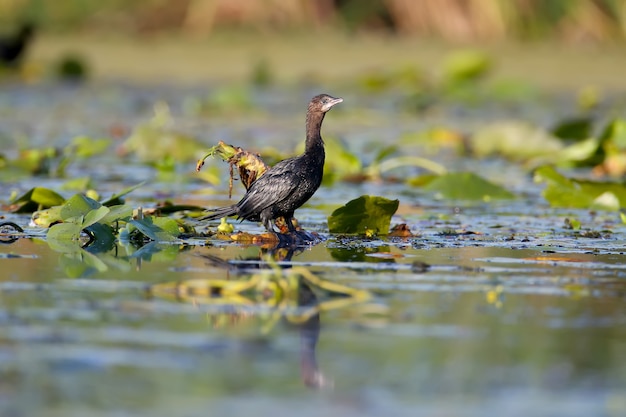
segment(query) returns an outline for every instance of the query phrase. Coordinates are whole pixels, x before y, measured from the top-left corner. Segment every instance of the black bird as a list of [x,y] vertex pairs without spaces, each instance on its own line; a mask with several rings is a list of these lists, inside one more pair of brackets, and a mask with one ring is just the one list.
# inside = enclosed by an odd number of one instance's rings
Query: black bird
[[237,204],[213,210],[211,214],[203,218],[211,220],[229,216],[237,216],[240,220],[261,221],[269,233],[275,232],[272,220],[283,217],[291,233],[297,232],[292,222],[294,211],[305,203],[318,189],[322,181],[325,156],[324,143],[320,133],[322,123],[326,112],[344,99],[321,94],[312,98],[309,104],[306,119],[306,133],[305,150],[302,155],[281,161],[268,170],[251,185],[243,198]]
[[19,30],[14,36],[4,38],[0,38],[0,65],[4,64],[8,67],[13,67],[19,64],[20,59],[25,50],[32,38],[34,33],[34,26],[30,23],[24,23]]

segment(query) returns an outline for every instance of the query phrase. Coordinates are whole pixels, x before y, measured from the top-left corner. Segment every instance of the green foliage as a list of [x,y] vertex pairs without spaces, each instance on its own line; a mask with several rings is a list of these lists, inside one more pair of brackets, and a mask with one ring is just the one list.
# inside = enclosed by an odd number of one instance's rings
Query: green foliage
[[598,182],[583,180],[570,179],[557,172],[552,166],[544,166],[536,170],[534,176],[535,182],[545,182],[547,185],[543,192],[544,198],[554,207],[594,209],[614,211],[618,210],[622,207],[626,207],[626,188],[622,183],[606,182]]
[[333,137],[324,138],[326,151],[325,170],[325,174],[324,179],[325,183],[331,183],[335,180],[359,174],[362,170],[362,165],[360,159],[354,154],[349,151],[343,142]]
[[423,188],[428,191],[434,192],[438,198],[452,199],[457,200],[481,200],[487,202],[496,199],[510,199],[515,198],[515,195],[500,186],[494,184],[471,172],[455,172],[433,177],[424,184]]
[[592,136],[593,120],[588,117],[579,117],[577,118],[573,118],[562,121],[552,129],[552,134],[557,137],[565,140],[576,141],[587,139]]
[[131,240],[134,232],[137,231],[149,239],[158,242],[167,242],[174,241],[180,234],[178,223],[173,219],[165,217],[157,217],[147,216],[142,219],[130,220],[127,224],[126,228],[120,232],[120,238],[123,240]]
[[19,197],[11,201],[11,205],[14,207],[12,211],[15,213],[30,213],[34,211],[59,205],[64,203],[65,199],[57,193],[44,187],[34,187]]
[[231,85],[218,88],[209,95],[206,104],[207,110],[210,112],[240,112],[252,109],[254,105],[252,98],[251,89],[245,86],[237,85]]
[[95,139],[84,136],[80,136],[73,139],[71,143],[63,149],[59,149],[51,147],[24,149],[19,152],[17,158],[10,160],[5,157],[0,161],[0,174],[2,179],[11,180],[32,175],[41,176],[45,176],[64,177],[67,167],[76,160],[89,158],[102,153],[109,147],[111,141],[108,139]]
[[562,150],[564,146],[562,142],[543,129],[531,125],[525,122],[517,121],[504,121],[492,123],[477,130],[470,138],[470,145],[475,155],[481,158],[492,155],[500,155],[512,160],[519,161],[526,161],[532,158],[543,156],[551,156]]
[[443,64],[444,76],[444,82],[449,85],[474,82],[485,77],[492,68],[492,63],[488,54],[478,50],[460,50],[454,52],[447,56]]
[[174,130],[173,126],[174,122],[167,104],[163,102],[157,102],[154,106],[154,115],[151,120],[136,127],[124,143],[123,149],[125,153],[135,154],[143,162],[150,163],[170,169],[168,163],[163,161],[170,159],[179,162],[189,162],[195,159],[203,146],[197,139]]
[[272,84],[274,80],[274,76],[271,69],[270,65],[267,59],[261,59],[256,62],[252,68],[251,78],[251,82],[254,86],[261,87],[267,87]]
[[399,200],[391,200],[381,197],[364,195],[356,199],[352,200],[342,207],[338,208],[329,216],[328,221],[329,229],[331,233],[338,233],[370,235],[374,234],[381,235],[388,235],[391,218],[396,211],[399,205]]
[[61,58],[56,67],[56,74],[58,78],[69,81],[84,81],[88,76],[89,72],[88,67],[84,58],[75,54],[70,54]]

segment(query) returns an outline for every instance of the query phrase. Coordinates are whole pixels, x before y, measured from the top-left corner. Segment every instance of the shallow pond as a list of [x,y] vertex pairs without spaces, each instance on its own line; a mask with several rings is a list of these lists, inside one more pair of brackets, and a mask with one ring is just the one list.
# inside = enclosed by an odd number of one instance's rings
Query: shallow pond
[[[0,244],[0,414],[8,416],[139,416],[272,414],[278,416],[340,415],[613,416],[626,415],[626,254],[626,230],[616,213],[551,209],[541,197],[541,188],[520,167],[496,160],[475,161],[444,152],[430,155],[444,165],[472,169],[518,193],[519,199],[500,203],[460,204],[440,200],[401,183],[336,183],[323,187],[296,215],[304,227],[320,235],[319,244],[296,248],[242,245],[212,237],[197,237],[138,245],[118,241],[112,248],[65,253],[52,250],[45,241],[45,231],[29,224],[30,216],[5,213],[3,220],[18,223],[29,236]],[[5,88],[0,98],[1,139],[8,155],[28,142],[32,146],[65,146],[74,135],[109,136],[151,118],[154,101],[167,100],[180,130],[200,138],[207,147],[221,140],[246,147],[281,146],[289,153],[300,143],[304,105],[311,91],[264,90],[253,95],[254,111],[200,116],[189,109],[204,92],[192,87],[143,88],[112,83],[87,87],[59,85]],[[356,94],[345,96],[344,109],[328,114],[323,134],[342,137],[359,157],[370,160],[381,143],[394,143],[403,135],[443,123],[468,129],[486,120],[515,117],[549,125],[568,113],[568,100],[556,100],[544,105],[506,108],[444,109],[418,117],[396,111],[393,102]],[[177,167],[178,176],[165,181],[153,167],[109,152],[85,163],[75,162],[68,170],[68,177],[92,176],[101,194],[111,194],[144,180],[148,183],[127,196],[127,204],[148,207],[163,199],[214,207],[228,202],[226,181],[214,188],[193,179],[193,164]],[[391,224],[406,223],[415,236],[404,238],[363,238],[328,234],[325,217],[336,207],[364,193],[400,199],[400,209]],[[0,188],[5,199],[38,184],[58,190],[64,178],[29,177],[5,181]],[[260,225],[234,222],[235,229],[260,234]],[[579,232],[566,227],[565,218],[577,218],[584,227]],[[226,175],[224,163],[210,161]],[[200,232],[206,227],[192,220]]]

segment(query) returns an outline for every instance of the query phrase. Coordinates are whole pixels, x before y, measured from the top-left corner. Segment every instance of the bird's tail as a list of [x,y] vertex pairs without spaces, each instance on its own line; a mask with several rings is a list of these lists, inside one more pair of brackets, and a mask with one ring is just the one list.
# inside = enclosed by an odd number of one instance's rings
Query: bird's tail
[[237,208],[236,204],[231,206],[228,206],[211,210],[208,211],[208,215],[201,218],[198,220],[215,220],[224,217],[232,216],[237,214]]

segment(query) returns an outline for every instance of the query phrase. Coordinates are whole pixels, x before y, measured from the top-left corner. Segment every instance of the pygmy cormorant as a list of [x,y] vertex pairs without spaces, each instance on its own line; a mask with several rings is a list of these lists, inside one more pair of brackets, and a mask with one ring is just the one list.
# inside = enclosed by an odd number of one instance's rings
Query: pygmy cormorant
[[335,98],[326,94],[321,94],[312,98],[309,104],[306,119],[306,134],[305,149],[304,154],[281,161],[268,170],[252,184],[242,199],[237,204],[212,210],[210,214],[202,219],[213,220],[228,216],[236,216],[240,219],[262,222],[268,232],[275,233],[273,221],[282,216],[291,233],[296,231],[292,221],[294,211],[305,203],[315,192],[319,187],[322,181],[325,157],[324,144],[320,132],[325,113],[335,105],[343,101],[343,98]]

